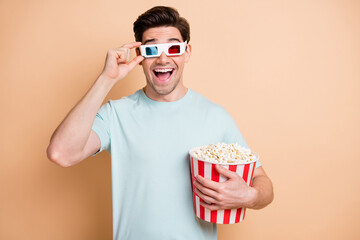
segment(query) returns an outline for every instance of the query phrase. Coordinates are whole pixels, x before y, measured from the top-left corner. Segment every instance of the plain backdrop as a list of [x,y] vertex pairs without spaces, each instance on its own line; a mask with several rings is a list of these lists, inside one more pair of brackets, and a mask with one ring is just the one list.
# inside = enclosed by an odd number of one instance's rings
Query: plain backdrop
[[[256,240],[269,239],[360,239],[360,195],[359,191],[360,141],[360,1],[342,0],[276,0],[168,1],[62,0],[0,0],[0,108],[2,114],[0,128],[0,239],[44,239],[91,240],[112,238],[112,218],[110,164],[110,154],[104,152],[70,168],[62,168],[47,160],[46,150],[51,134],[71,109],[86,92],[102,70],[107,50],[134,41],[132,25],[139,14],[156,5],[174,6],[191,24],[192,57],[185,69],[184,81],[187,86],[225,107],[233,117],[250,147],[261,155],[262,164],[274,183],[275,201],[263,210],[248,210],[244,223],[218,226],[218,240],[252,239]],[[117,99],[133,93],[146,84],[141,67],[136,67],[127,77],[113,88],[106,99]]]

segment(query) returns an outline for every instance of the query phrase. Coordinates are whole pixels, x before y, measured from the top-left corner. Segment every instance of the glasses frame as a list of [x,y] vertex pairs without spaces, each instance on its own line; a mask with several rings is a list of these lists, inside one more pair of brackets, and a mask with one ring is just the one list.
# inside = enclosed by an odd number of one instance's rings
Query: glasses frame
[[[167,56],[179,56],[185,53],[186,48],[187,44],[187,41],[183,42],[169,43],[160,44],[156,44],[142,45],[140,47],[140,53],[143,57],[147,58],[158,57],[162,54],[163,51]],[[149,47],[156,47],[158,52],[157,53],[156,55],[148,55],[146,52],[146,48],[148,48]],[[180,52],[178,53],[169,53],[169,49],[175,45],[179,45],[180,47]]]

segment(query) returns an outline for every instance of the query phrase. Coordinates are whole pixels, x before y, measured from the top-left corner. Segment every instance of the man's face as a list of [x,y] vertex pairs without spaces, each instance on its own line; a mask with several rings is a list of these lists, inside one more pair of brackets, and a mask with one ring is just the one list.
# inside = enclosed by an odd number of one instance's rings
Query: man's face
[[[180,56],[175,56],[169,57],[163,52],[159,57],[145,58],[142,62],[143,70],[147,80],[147,84],[150,88],[146,90],[152,91],[152,94],[161,95],[167,95],[184,87],[182,83],[182,78],[184,64],[189,61],[191,51],[191,47],[189,44],[185,52],[185,53]],[[143,33],[142,44],[155,44],[184,42],[179,30],[174,27],[158,27],[154,28],[150,28]]]

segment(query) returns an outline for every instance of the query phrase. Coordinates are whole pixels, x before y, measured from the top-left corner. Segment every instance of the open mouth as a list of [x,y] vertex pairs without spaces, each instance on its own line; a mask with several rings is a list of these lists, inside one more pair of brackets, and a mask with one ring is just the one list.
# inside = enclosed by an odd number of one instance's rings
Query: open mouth
[[153,70],[154,75],[156,76],[157,80],[164,83],[170,80],[171,77],[174,71],[174,68],[157,68]]

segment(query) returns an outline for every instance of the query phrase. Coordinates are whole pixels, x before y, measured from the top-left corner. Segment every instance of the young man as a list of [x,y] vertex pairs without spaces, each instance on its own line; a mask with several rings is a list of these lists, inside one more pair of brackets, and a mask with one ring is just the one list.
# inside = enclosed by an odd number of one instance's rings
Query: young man
[[[70,112],[54,133],[47,151],[49,159],[64,167],[71,166],[105,149],[111,153],[113,204],[113,239],[216,239],[216,225],[197,219],[194,214],[189,166],[188,152],[191,148],[220,142],[237,142],[241,145],[247,147],[235,123],[223,108],[183,85],[183,67],[190,59],[191,51],[189,26],[186,20],[180,16],[176,10],[168,7],[155,7],[142,14],[134,24],[135,37],[137,42],[126,44],[119,48],[108,51],[104,70],[84,97]],[[195,183],[197,194],[209,204],[202,202],[203,206],[212,210],[244,207],[257,209],[262,208],[269,204],[273,197],[272,184],[259,163],[254,173],[253,181],[250,187],[237,175],[222,167],[217,168],[218,172],[229,178],[225,183],[216,183],[200,177]],[[147,84],[144,88],[129,96],[116,100],[111,100],[100,108],[101,104],[112,87],[123,78],[138,64],[142,65]],[[133,60],[129,59],[130,49],[141,49]]]

